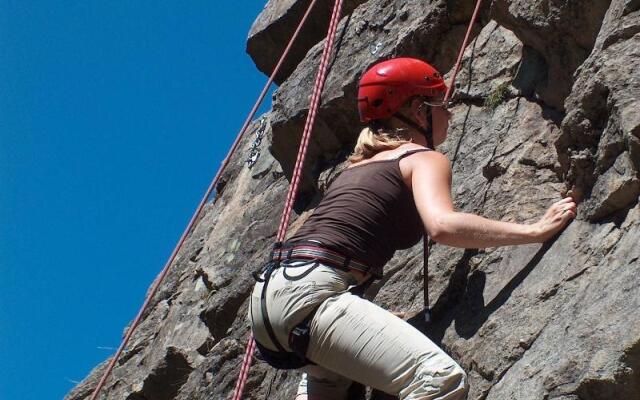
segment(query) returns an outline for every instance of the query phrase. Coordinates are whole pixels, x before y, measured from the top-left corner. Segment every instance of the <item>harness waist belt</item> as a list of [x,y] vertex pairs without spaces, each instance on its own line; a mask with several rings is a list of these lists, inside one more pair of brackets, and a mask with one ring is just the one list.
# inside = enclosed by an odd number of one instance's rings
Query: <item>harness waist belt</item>
[[305,259],[313,259],[330,264],[330,265],[346,269],[353,269],[361,272],[365,274],[372,272],[372,268],[360,261],[331,250],[316,245],[300,244],[289,245],[285,244],[282,248],[277,248],[272,251],[271,260],[278,261],[300,258]]

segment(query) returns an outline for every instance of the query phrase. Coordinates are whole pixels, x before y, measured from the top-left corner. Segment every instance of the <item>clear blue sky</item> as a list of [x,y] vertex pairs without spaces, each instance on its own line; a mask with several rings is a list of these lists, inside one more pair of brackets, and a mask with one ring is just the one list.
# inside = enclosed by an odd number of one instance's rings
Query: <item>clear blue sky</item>
[[244,51],[248,28],[263,7],[263,1],[32,1],[0,0],[0,400],[59,399],[119,345],[124,326],[134,317],[150,284],[160,270],[265,81]]

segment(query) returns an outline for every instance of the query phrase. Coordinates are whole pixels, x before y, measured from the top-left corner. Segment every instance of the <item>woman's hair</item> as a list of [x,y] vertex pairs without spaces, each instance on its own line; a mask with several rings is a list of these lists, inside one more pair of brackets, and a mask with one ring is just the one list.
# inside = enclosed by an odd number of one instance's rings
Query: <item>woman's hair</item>
[[406,143],[411,143],[410,135],[408,129],[398,128],[392,128],[382,127],[378,129],[368,126],[361,131],[358,138],[353,152],[348,159],[352,164],[372,157],[376,154],[382,151],[394,149]]
[[[385,120],[380,120],[364,128],[360,133],[353,152],[348,159],[351,163],[359,162],[370,158],[382,151],[395,149],[404,144],[412,142],[409,130],[396,123],[392,117]],[[406,101],[405,103],[398,111],[403,111],[409,108],[412,101],[419,96],[414,96]]]

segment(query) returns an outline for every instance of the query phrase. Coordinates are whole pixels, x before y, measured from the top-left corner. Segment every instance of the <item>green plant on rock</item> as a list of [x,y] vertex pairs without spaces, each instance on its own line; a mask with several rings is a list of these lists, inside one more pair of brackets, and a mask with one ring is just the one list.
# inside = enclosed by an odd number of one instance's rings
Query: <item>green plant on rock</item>
[[484,106],[489,109],[494,110],[501,104],[506,100],[509,90],[510,82],[504,82],[498,86],[495,90],[484,99]]

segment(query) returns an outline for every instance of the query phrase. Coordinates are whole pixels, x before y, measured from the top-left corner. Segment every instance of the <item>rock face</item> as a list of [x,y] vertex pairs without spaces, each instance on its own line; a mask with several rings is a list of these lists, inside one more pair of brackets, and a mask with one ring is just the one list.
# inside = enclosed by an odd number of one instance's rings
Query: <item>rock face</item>
[[[434,320],[428,327],[417,325],[462,365],[470,376],[470,399],[506,400],[553,399],[561,400],[640,399],[640,228],[640,2],[632,0],[538,1],[498,0],[483,8],[458,79],[449,137],[440,150],[452,160],[454,175],[453,195],[458,209],[497,219],[533,223],[551,203],[569,191],[581,200],[577,219],[555,239],[545,244],[477,250],[431,245],[429,281]],[[311,34],[298,52],[295,68],[284,69],[271,112],[256,121],[224,176],[217,198],[210,203],[104,390],[101,399],[229,399],[236,380],[248,332],[246,313],[252,273],[260,267],[274,239],[324,40]],[[444,73],[451,68],[473,5],[451,1],[371,0],[352,3],[340,24],[338,45],[327,81],[305,172],[306,181],[291,231],[297,228],[343,165],[359,130],[355,106],[355,92],[359,73],[378,60],[399,54],[430,59]],[[372,286],[366,295],[382,307],[415,312],[422,308],[422,272],[420,245],[397,254],[386,267],[386,278]],[[271,1],[253,26],[251,38],[270,38],[250,52],[258,64],[274,58],[308,1]],[[248,377],[246,399],[293,399],[298,373],[276,371],[256,360]],[[67,400],[86,399],[99,378],[104,362],[67,396]]]
[[[280,0],[276,1],[269,1],[252,26],[249,33],[247,43],[247,51],[252,57],[258,69],[269,76],[275,67],[284,50],[306,11],[311,4],[311,0],[300,1],[296,0]],[[329,24],[333,3],[328,0],[316,0],[305,23],[302,27],[300,32],[274,81],[279,85],[288,77],[312,46],[324,39]],[[364,0],[345,0],[343,4],[343,16],[351,13],[355,7],[364,2]]]

